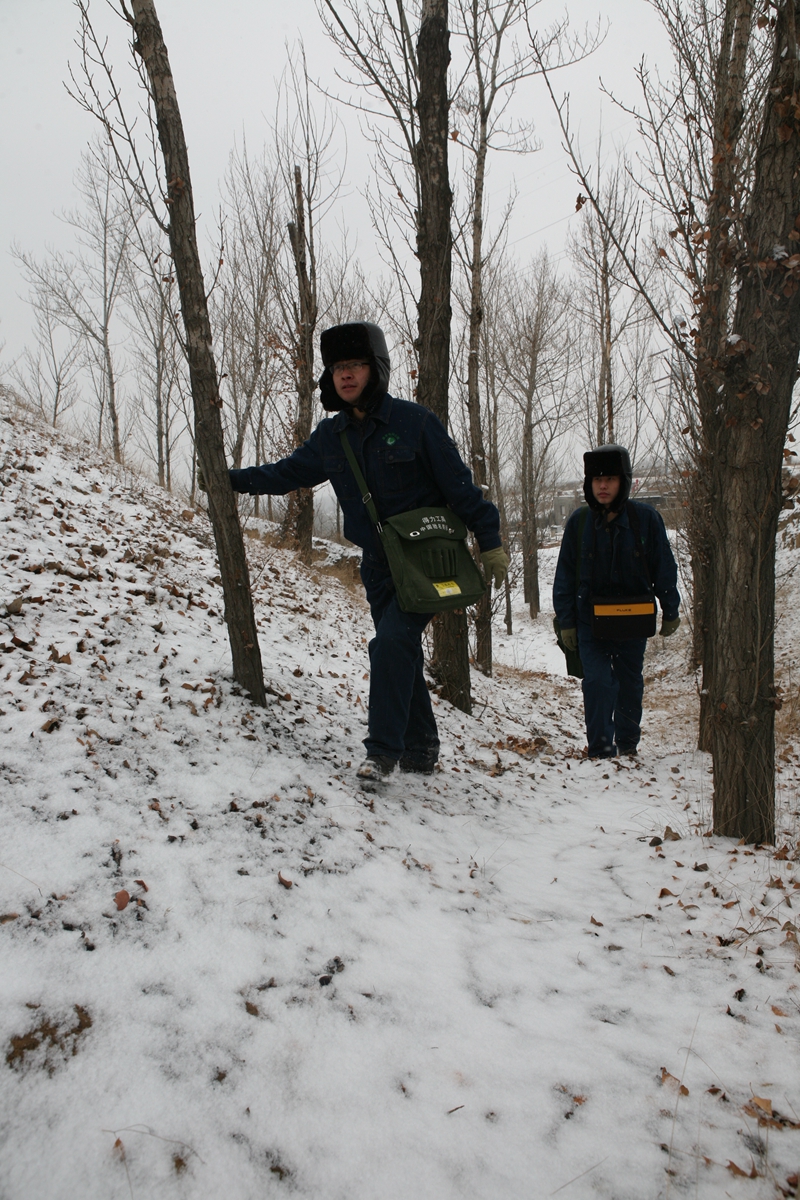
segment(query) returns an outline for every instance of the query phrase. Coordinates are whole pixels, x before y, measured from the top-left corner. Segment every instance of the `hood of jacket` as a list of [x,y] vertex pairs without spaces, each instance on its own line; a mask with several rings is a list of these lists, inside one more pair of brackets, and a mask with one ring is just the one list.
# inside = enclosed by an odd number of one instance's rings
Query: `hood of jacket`
[[336,394],[330,367],[337,362],[360,359],[370,363],[370,378],[358,401],[359,410],[369,412],[379,403],[388,390],[391,366],[384,333],[378,325],[370,322],[356,322],[334,326],[322,332],[320,339],[320,349],[324,370],[318,384],[323,407],[328,413],[345,410],[352,407]]
[[615,512],[620,512],[629,498],[632,484],[632,468],[628,449],[618,444],[606,444],[584,454],[584,496],[590,508],[596,512],[602,511],[603,507],[595,498],[592,489],[592,479],[598,475],[619,476],[621,483],[618,495],[608,507]]

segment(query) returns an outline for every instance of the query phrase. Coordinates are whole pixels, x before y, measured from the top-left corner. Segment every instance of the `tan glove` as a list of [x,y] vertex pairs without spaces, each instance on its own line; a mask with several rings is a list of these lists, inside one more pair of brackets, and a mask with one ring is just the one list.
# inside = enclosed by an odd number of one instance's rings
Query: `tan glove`
[[481,558],[487,582],[492,581],[495,588],[499,588],[507,577],[510,561],[504,549],[500,546],[481,553]]
[[561,629],[560,634],[561,640],[564,646],[571,652],[577,653],[578,649],[578,637],[576,628],[570,628],[566,629]]
[[671,620],[662,620],[662,623],[659,632],[662,637],[669,637],[677,630],[680,624],[680,618],[677,617]]

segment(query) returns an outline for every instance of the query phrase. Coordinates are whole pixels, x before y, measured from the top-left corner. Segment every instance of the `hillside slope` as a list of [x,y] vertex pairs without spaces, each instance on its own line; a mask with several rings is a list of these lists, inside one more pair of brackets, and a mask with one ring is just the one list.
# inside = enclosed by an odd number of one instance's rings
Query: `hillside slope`
[[206,518],[11,409],[0,422],[0,684],[0,1045],[0,1195],[5,1200],[306,1197],[316,1200],[528,1200],[553,1194],[640,1199],[677,1193],[738,1197],[787,1195],[800,1163],[797,815],[797,756],[784,754],[780,848],[749,849],[709,836],[709,763],[692,749],[691,682],[679,666],[686,645],[652,645],[646,733],[639,761],[586,761],[578,685],[556,673],[547,618],[498,639],[498,679],[475,677],[476,715],[469,719],[438,702],[444,758],[431,780],[404,776],[373,797],[353,779],[365,726],[368,613],[357,590],[254,539],[250,546],[269,708],[254,709],[233,685]]

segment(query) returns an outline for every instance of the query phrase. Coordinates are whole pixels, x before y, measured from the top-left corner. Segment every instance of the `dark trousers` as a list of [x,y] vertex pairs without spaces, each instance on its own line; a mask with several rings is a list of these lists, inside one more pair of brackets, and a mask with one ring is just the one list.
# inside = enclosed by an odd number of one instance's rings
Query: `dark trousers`
[[612,757],[618,752],[634,751],[639,743],[644,683],[642,669],[647,639],[605,641],[594,638],[589,625],[578,621],[579,654],[584,668],[583,693],[589,757]]
[[439,745],[438,733],[423,669],[422,632],[432,618],[431,614],[404,613],[399,606],[389,569],[362,562],[361,573],[376,632],[369,644],[370,668],[370,685],[368,719],[368,737],[363,741],[368,755],[382,755],[396,759],[404,758],[421,765],[438,757]]

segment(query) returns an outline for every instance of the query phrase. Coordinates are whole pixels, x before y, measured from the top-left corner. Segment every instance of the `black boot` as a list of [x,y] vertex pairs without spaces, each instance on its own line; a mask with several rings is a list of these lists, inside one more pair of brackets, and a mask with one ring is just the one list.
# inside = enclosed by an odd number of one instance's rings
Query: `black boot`
[[437,756],[427,755],[403,755],[399,761],[399,767],[401,772],[406,773],[414,773],[424,775],[433,775],[437,760]]
[[355,776],[359,779],[374,782],[378,782],[388,779],[395,769],[396,760],[390,757],[382,755],[368,755],[358,768]]

